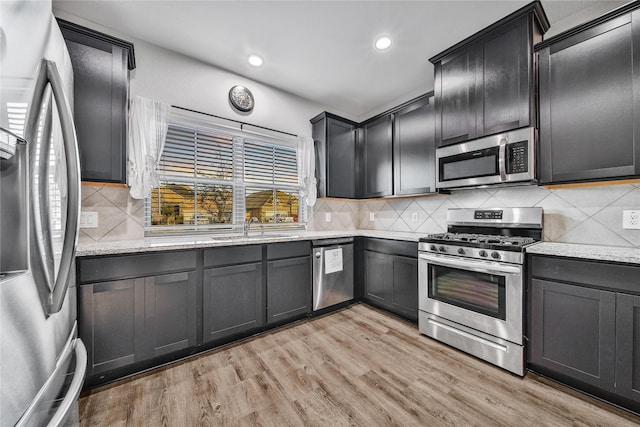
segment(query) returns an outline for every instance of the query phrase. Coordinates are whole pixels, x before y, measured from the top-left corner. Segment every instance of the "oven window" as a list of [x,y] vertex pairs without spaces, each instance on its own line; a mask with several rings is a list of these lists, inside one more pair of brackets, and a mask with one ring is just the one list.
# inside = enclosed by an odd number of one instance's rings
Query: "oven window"
[[493,176],[499,174],[498,151],[498,147],[468,153],[465,153],[440,159],[440,181],[447,181],[474,177]]
[[429,298],[437,300],[469,310],[503,320],[506,320],[505,293],[505,277],[503,276],[457,269],[435,265],[431,265],[429,277]]

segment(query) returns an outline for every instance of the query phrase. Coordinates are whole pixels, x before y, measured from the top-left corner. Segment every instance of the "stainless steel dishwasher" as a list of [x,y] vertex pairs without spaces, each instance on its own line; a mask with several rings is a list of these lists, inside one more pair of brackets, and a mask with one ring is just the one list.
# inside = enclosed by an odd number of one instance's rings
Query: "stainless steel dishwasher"
[[313,241],[313,310],[315,311],[354,299],[353,238],[338,238]]

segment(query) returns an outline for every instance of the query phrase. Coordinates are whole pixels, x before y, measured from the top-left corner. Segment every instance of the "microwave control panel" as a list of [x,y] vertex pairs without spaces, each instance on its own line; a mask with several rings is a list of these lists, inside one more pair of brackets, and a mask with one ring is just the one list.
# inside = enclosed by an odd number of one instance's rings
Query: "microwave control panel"
[[528,172],[528,141],[521,141],[508,144],[507,147],[507,174],[523,173]]

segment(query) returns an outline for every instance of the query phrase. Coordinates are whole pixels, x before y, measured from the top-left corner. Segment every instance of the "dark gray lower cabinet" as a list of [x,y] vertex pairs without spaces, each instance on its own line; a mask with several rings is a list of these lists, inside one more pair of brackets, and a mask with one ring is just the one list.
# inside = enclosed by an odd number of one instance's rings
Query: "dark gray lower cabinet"
[[267,260],[266,273],[267,277],[266,284],[266,324],[280,323],[303,315],[311,311],[311,283],[312,279],[311,272],[311,247],[309,241],[295,241],[297,242],[275,243],[266,245],[266,256]]
[[144,314],[144,298],[145,286],[144,279],[129,279],[89,284],[78,287],[80,304],[78,313],[79,333],[85,344],[88,357],[87,376],[128,365],[138,360],[145,353]]
[[308,313],[311,306],[311,264],[310,255],[305,257],[268,261],[267,266],[267,323],[273,323],[282,321]]
[[222,338],[263,325],[263,285],[262,262],[252,263],[207,269],[204,271],[203,290],[203,342]]
[[87,377],[197,345],[197,298],[198,275],[196,267],[196,251],[177,251],[118,256],[80,258],[77,263],[80,280],[78,306],[79,334],[86,346],[88,353]]
[[533,369],[636,411],[640,411],[640,291],[637,280],[640,275],[640,266],[535,255],[528,258],[531,275],[529,282],[530,303],[529,314],[529,365]]
[[616,320],[616,338],[617,342],[616,347],[617,352],[616,375],[616,390],[620,395],[640,403],[640,296],[617,293]]
[[417,321],[418,301],[418,279],[417,244],[413,242],[405,242],[377,239],[366,239],[364,245],[364,297],[366,301],[413,321]]
[[196,345],[197,318],[196,271],[190,271],[144,278],[145,288],[145,331],[146,357],[155,357]]
[[614,292],[605,291],[543,280],[533,279],[531,285],[532,311],[531,362],[612,392],[615,385],[615,312],[616,298]]
[[79,313],[80,335],[87,347],[89,360],[88,376],[124,366],[146,359],[196,345],[196,273],[193,271],[124,280],[118,280],[89,284],[80,286],[80,308]]

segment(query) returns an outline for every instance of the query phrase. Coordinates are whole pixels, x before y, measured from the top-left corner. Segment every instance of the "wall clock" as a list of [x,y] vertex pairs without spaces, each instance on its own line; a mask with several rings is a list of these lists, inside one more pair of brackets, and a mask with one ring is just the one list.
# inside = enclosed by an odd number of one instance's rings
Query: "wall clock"
[[250,112],[254,107],[254,99],[252,93],[246,88],[244,86],[236,85],[230,89],[229,94],[229,99],[233,107],[242,112]]

